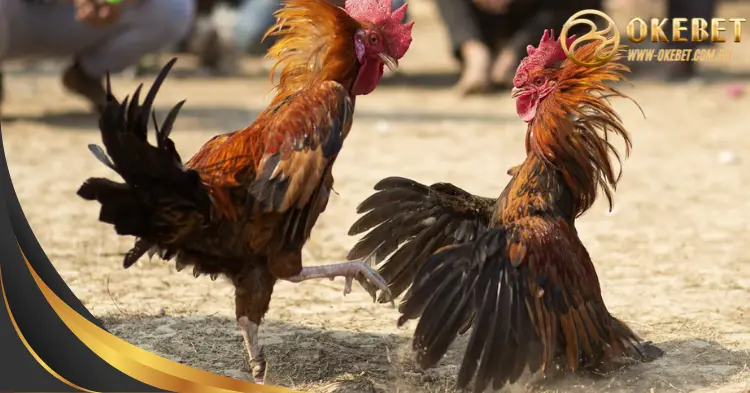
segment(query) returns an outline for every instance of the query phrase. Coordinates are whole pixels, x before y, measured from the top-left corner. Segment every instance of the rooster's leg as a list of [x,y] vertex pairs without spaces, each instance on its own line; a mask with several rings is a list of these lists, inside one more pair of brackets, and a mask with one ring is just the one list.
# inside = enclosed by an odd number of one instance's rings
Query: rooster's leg
[[267,269],[263,269],[256,266],[248,265],[253,266],[245,270],[232,279],[235,286],[235,297],[236,317],[249,357],[250,368],[256,383],[263,384],[266,376],[266,360],[262,343],[259,337],[259,328],[262,319],[268,309],[274,284],[276,280]]
[[254,322],[252,322],[245,316],[239,318],[238,323],[240,327],[244,342],[249,355],[251,371],[256,384],[263,384],[266,370],[266,362],[263,347],[258,336],[259,325]]
[[303,281],[314,279],[327,278],[332,280],[337,277],[345,277],[344,296],[351,292],[353,280],[357,278],[373,297],[375,292],[370,289],[375,288],[381,290],[385,296],[391,297],[387,282],[372,267],[361,261],[351,261],[342,263],[321,266],[303,267],[300,273],[291,277],[284,278],[284,280],[297,283]]

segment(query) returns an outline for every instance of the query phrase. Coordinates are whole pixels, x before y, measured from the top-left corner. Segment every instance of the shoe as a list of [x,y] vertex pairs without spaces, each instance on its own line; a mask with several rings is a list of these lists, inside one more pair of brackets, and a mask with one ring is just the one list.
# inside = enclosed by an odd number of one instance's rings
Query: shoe
[[106,93],[101,78],[95,78],[90,76],[85,73],[79,63],[76,62],[64,71],[62,78],[62,82],[65,88],[73,93],[83,97],[91,104],[97,113],[102,113],[106,104]]

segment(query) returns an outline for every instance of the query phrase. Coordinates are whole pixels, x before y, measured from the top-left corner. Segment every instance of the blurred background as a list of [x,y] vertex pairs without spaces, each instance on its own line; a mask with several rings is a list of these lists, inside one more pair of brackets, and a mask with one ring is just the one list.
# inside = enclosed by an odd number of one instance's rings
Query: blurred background
[[[265,78],[271,65],[262,58],[274,38],[261,39],[274,20],[273,13],[282,6],[279,0],[166,0],[155,7],[152,0],[139,0],[146,4],[136,7],[112,27],[98,30],[86,38],[86,31],[67,33],[75,28],[74,21],[60,22],[66,16],[51,10],[59,0],[0,0],[7,22],[0,15],[0,62],[4,76],[47,74],[61,72],[66,89],[96,104],[96,87],[106,67],[133,77],[155,73],[174,53],[180,57],[181,76],[200,78]],[[393,0],[393,9],[411,3],[406,19],[417,21],[418,36],[398,73],[387,78],[385,84],[451,89],[459,96],[480,95],[506,91],[517,65],[529,44],[536,45],[543,29],[552,28],[559,32],[565,21],[574,13],[583,9],[601,9],[614,17],[623,32],[630,17],[702,17],[748,15],[750,0],[561,0]],[[650,62],[631,64],[635,78],[661,82],[678,82],[711,79],[711,72],[703,72],[704,64],[711,70],[712,64]],[[681,46],[670,44],[665,47],[690,48],[691,44]],[[719,64],[720,71],[728,71],[727,64]],[[3,34],[9,37],[3,51]],[[330,0],[342,6],[343,0]]]

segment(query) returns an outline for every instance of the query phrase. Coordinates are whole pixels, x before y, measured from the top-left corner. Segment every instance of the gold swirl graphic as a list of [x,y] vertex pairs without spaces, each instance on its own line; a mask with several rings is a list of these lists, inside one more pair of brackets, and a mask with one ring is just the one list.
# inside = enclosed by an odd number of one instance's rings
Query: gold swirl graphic
[[0,291],[2,294],[6,309],[10,320],[19,338],[24,346],[38,363],[50,374],[60,381],[73,388],[85,392],[94,393],[94,391],[83,388],[69,381],[60,375],[49,366],[35,351],[27,341],[16,322],[12,312],[5,292],[2,275],[2,271],[0,269]]
[[[589,9],[580,11],[571,16],[563,26],[560,36],[560,40],[563,51],[570,60],[579,65],[589,67],[596,67],[607,63],[617,54],[620,44],[620,33],[615,23],[608,15],[603,12],[598,10]],[[582,44],[589,41],[600,42],[593,54],[593,60],[585,61],[576,57],[576,48]],[[575,39],[569,47],[567,40],[570,28],[580,24],[588,25],[591,29],[585,34]],[[606,28],[599,30],[595,22],[590,19],[582,18],[591,15],[604,19],[607,24]]]
[[125,341],[100,328],[79,314],[55,294],[41,279],[30,264],[21,250],[28,269],[45,298],[56,313],[77,338],[104,361],[125,374],[139,381],[161,389],[175,392],[228,393],[232,392],[257,393],[301,393],[288,389],[256,384],[227,377],[196,369],[158,356]]

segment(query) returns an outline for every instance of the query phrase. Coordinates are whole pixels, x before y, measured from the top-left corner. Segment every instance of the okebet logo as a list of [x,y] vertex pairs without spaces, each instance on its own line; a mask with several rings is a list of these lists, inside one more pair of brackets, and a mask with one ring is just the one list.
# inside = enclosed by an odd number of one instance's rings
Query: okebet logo
[[[740,43],[742,38],[742,26],[748,19],[736,17],[737,18],[713,18],[709,21],[702,18],[651,18],[648,22],[641,18],[632,18],[626,28],[627,38],[634,44],[628,49],[627,58],[631,61],[709,61],[718,60],[725,61],[731,59],[731,47],[691,49],[647,49],[637,48],[637,44],[642,43],[648,40],[653,43],[685,43],[689,42],[698,43],[708,42],[715,43],[729,43],[729,36],[734,43]],[[591,67],[603,65],[612,59],[620,49],[621,43],[620,31],[611,17],[605,13],[597,10],[582,10],[572,15],[563,26],[561,33],[561,42],[564,51],[570,60],[580,65]],[[575,57],[576,48],[585,43],[599,42],[592,60],[584,61]],[[568,46],[567,41],[569,30],[573,27],[581,24],[589,26],[589,31],[579,37]],[[601,19],[605,27],[599,30],[594,20]]]

